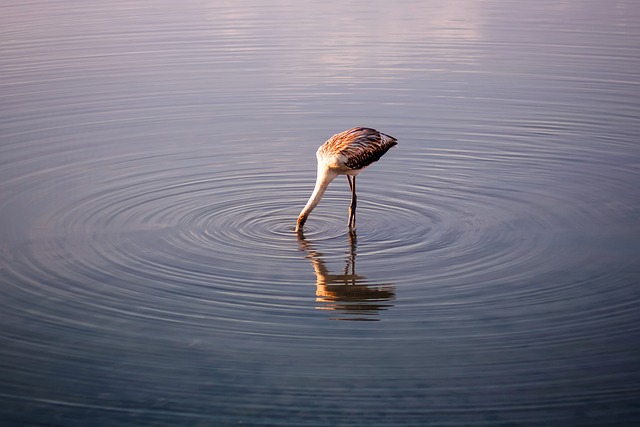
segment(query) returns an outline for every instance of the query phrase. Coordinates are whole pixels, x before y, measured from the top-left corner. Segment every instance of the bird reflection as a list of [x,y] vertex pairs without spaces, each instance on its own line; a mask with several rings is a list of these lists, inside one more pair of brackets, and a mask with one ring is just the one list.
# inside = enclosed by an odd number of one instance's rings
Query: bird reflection
[[343,274],[331,274],[322,258],[323,254],[315,250],[310,242],[304,239],[302,234],[297,235],[301,249],[306,252],[305,258],[310,260],[316,276],[316,295],[317,309],[336,311],[347,316],[336,317],[331,320],[375,321],[380,319],[375,317],[382,311],[394,306],[388,302],[395,299],[395,287],[391,284],[369,284],[366,277],[356,274],[355,262],[357,239],[355,230],[350,230],[349,235],[349,252],[346,260]]

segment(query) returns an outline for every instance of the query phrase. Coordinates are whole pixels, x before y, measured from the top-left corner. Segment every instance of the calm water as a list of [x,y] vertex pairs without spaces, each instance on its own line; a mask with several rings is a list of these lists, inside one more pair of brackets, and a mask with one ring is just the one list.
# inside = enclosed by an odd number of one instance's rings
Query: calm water
[[[0,9],[0,418],[6,426],[427,426],[625,426],[640,423],[640,145],[640,5],[636,0],[601,1],[322,1],[37,1],[7,0]],[[371,126],[396,137],[400,144],[359,177],[359,214],[356,234],[347,233],[348,185],[337,178],[307,223],[304,241],[293,233],[295,219],[314,186],[316,148],[332,134],[357,125]]]

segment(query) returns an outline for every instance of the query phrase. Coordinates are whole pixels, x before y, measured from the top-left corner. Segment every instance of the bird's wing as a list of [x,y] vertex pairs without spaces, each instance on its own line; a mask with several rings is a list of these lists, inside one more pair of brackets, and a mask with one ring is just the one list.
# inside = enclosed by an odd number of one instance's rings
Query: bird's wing
[[374,129],[361,127],[357,127],[332,136],[325,144],[320,147],[321,155],[325,156],[332,155],[341,155],[344,159],[344,164],[348,167],[355,170],[361,169],[380,159],[391,147],[397,145],[397,141],[394,137],[381,133]]

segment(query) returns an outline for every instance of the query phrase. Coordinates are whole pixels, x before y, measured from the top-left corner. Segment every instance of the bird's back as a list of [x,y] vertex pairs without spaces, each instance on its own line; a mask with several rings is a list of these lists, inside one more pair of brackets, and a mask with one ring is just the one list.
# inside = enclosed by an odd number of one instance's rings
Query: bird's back
[[352,170],[359,170],[378,160],[392,147],[397,145],[397,141],[394,137],[381,133],[374,129],[361,127],[356,127],[337,134],[332,137],[319,148],[317,152],[318,159],[328,161],[332,160],[340,165]]

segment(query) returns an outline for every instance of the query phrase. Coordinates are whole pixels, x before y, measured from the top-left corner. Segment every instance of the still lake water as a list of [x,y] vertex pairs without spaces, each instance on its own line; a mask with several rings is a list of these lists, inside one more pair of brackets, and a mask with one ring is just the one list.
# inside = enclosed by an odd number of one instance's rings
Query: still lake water
[[[232,426],[422,426],[480,425],[539,426],[636,425],[640,420],[640,146],[640,4],[636,1],[307,1],[8,1],[0,7],[0,403],[0,418],[6,426]],[[338,178],[309,219],[303,241],[293,233],[296,217],[314,186],[316,148],[331,135],[356,125],[371,126],[396,137],[400,144],[360,176],[357,233],[347,233],[347,179]]]

